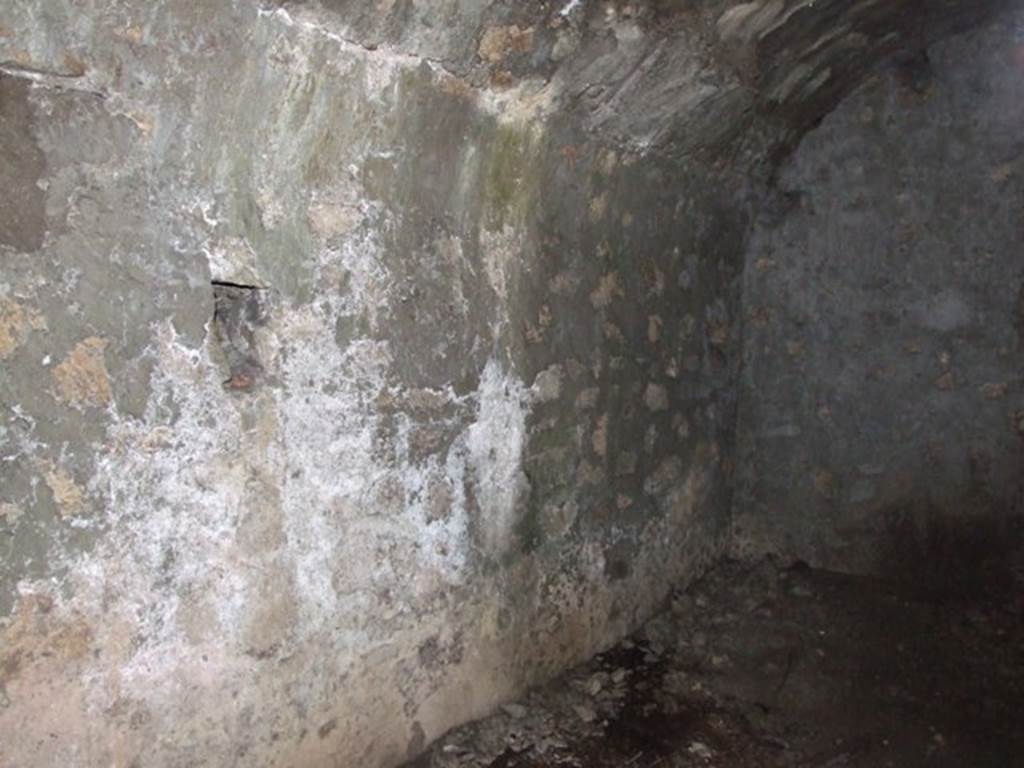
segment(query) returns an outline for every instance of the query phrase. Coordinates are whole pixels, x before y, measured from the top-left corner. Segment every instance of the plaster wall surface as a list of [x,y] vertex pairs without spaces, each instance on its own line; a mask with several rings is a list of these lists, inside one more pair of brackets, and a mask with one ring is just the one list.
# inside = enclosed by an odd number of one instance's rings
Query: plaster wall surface
[[1019,13],[1011,13],[988,25],[931,46],[925,56],[899,62],[867,82],[807,136],[781,172],[776,197],[756,224],[745,268],[745,373],[742,381],[740,490],[735,497],[738,552],[777,552],[823,566],[858,571],[902,570],[961,578],[967,562],[1005,554],[1018,536],[1023,459],[1024,265],[1020,255],[1024,97]]
[[858,81],[873,60],[899,49],[904,16],[937,33],[989,7],[972,1],[913,16],[915,2],[630,4],[588,2],[566,7],[498,2],[263,3],[259,2],[0,2],[0,678],[0,766],[396,766],[446,730],[615,641],[728,546],[740,351],[740,287],[750,212],[768,162]]
[[683,183],[667,183],[675,167],[584,137],[546,117],[540,103],[477,87],[426,58],[349,43],[330,11],[237,4],[109,4],[85,14],[74,4],[19,5],[5,19],[2,94],[5,208],[0,320],[4,412],[0,585],[0,765],[396,765],[454,724],[484,713],[515,692],[612,642],[654,609],[664,592],[722,551],[728,530],[723,465],[730,452],[738,336],[733,330],[742,238],[716,234],[745,229],[731,184],[694,165]]

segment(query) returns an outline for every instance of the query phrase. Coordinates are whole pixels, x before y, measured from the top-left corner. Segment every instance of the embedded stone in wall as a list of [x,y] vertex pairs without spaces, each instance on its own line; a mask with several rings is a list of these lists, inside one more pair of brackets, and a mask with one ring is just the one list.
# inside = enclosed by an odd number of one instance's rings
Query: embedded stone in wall
[[61,363],[55,367],[52,374],[56,387],[57,398],[65,403],[76,407],[89,406],[103,406],[109,403],[112,398],[109,376],[105,364],[104,351],[108,345],[107,340],[96,337],[89,337],[78,343]]
[[0,361],[10,356],[21,346],[32,331],[46,330],[46,319],[36,311],[8,298],[0,298]]

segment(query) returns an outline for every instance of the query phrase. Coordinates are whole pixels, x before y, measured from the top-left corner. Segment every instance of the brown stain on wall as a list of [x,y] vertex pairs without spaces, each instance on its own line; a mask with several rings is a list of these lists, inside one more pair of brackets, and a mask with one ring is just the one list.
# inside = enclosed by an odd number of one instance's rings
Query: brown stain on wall
[[10,357],[25,341],[29,333],[33,330],[46,330],[45,318],[34,310],[25,307],[11,299],[3,298],[0,302],[0,360]]
[[521,28],[515,25],[509,26],[498,26],[487,29],[482,36],[478,49],[479,57],[490,64],[497,64],[509,56],[518,53],[527,53],[533,46],[534,28]]
[[57,389],[57,397],[64,403],[75,406],[88,405],[100,406],[108,404],[112,398],[109,377],[105,366],[104,351],[108,342],[97,337],[90,337],[78,343],[65,359],[54,369],[53,376]]
[[84,493],[82,489],[75,481],[71,474],[63,467],[55,466],[48,469],[44,476],[46,483],[50,490],[61,515],[65,518],[73,518],[81,512],[84,500]]
[[93,639],[93,631],[87,622],[80,617],[59,617],[49,596],[31,593],[22,598],[12,619],[0,632],[0,683],[9,683],[19,675],[22,670],[35,663],[50,662],[65,664],[81,660],[87,656]]
[[[81,613],[59,605],[55,598],[42,592],[23,595],[10,619],[0,625],[0,688],[10,703],[9,707],[0,706],[0,730],[7,738],[0,740],[0,765],[67,765],[75,762],[68,754],[63,739],[88,740],[102,753],[109,742],[108,720],[90,711],[82,687],[75,682],[98,651],[101,626]],[[49,738],[37,741],[32,760],[18,759],[18,740],[29,730],[49,734]],[[115,762],[90,754],[97,763],[127,765],[127,761]]]

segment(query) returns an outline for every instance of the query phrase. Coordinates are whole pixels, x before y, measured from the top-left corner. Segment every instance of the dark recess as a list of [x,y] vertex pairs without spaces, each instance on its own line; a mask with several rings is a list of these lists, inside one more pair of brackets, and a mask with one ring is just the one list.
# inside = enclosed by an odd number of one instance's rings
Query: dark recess
[[267,288],[224,281],[212,281],[214,299],[214,325],[219,343],[229,366],[230,377],[223,383],[226,388],[239,391],[248,391],[254,388],[265,371],[259,359],[255,335],[256,329],[266,323],[266,314],[262,294]]

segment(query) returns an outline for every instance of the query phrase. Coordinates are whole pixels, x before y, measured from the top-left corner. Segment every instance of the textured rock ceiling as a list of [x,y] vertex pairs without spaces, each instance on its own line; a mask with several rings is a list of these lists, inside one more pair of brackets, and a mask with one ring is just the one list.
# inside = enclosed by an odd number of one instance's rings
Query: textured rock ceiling
[[785,149],[835,105],[879,60],[917,54],[935,39],[978,22],[1006,3],[1002,0],[658,0],[651,2],[568,0],[559,3],[470,0],[379,0],[372,2],[325,0],[319,3],[282,3],[279,12],[308,14],[350,42],[371,49],[387,49],[424,59],[477,87],[518,90],[517,97],[574,115],[580,128],[641,150],[659,149],[682,155],[705,153],[734,156],[738,145],[754,156],[776,154],[762,140]]

